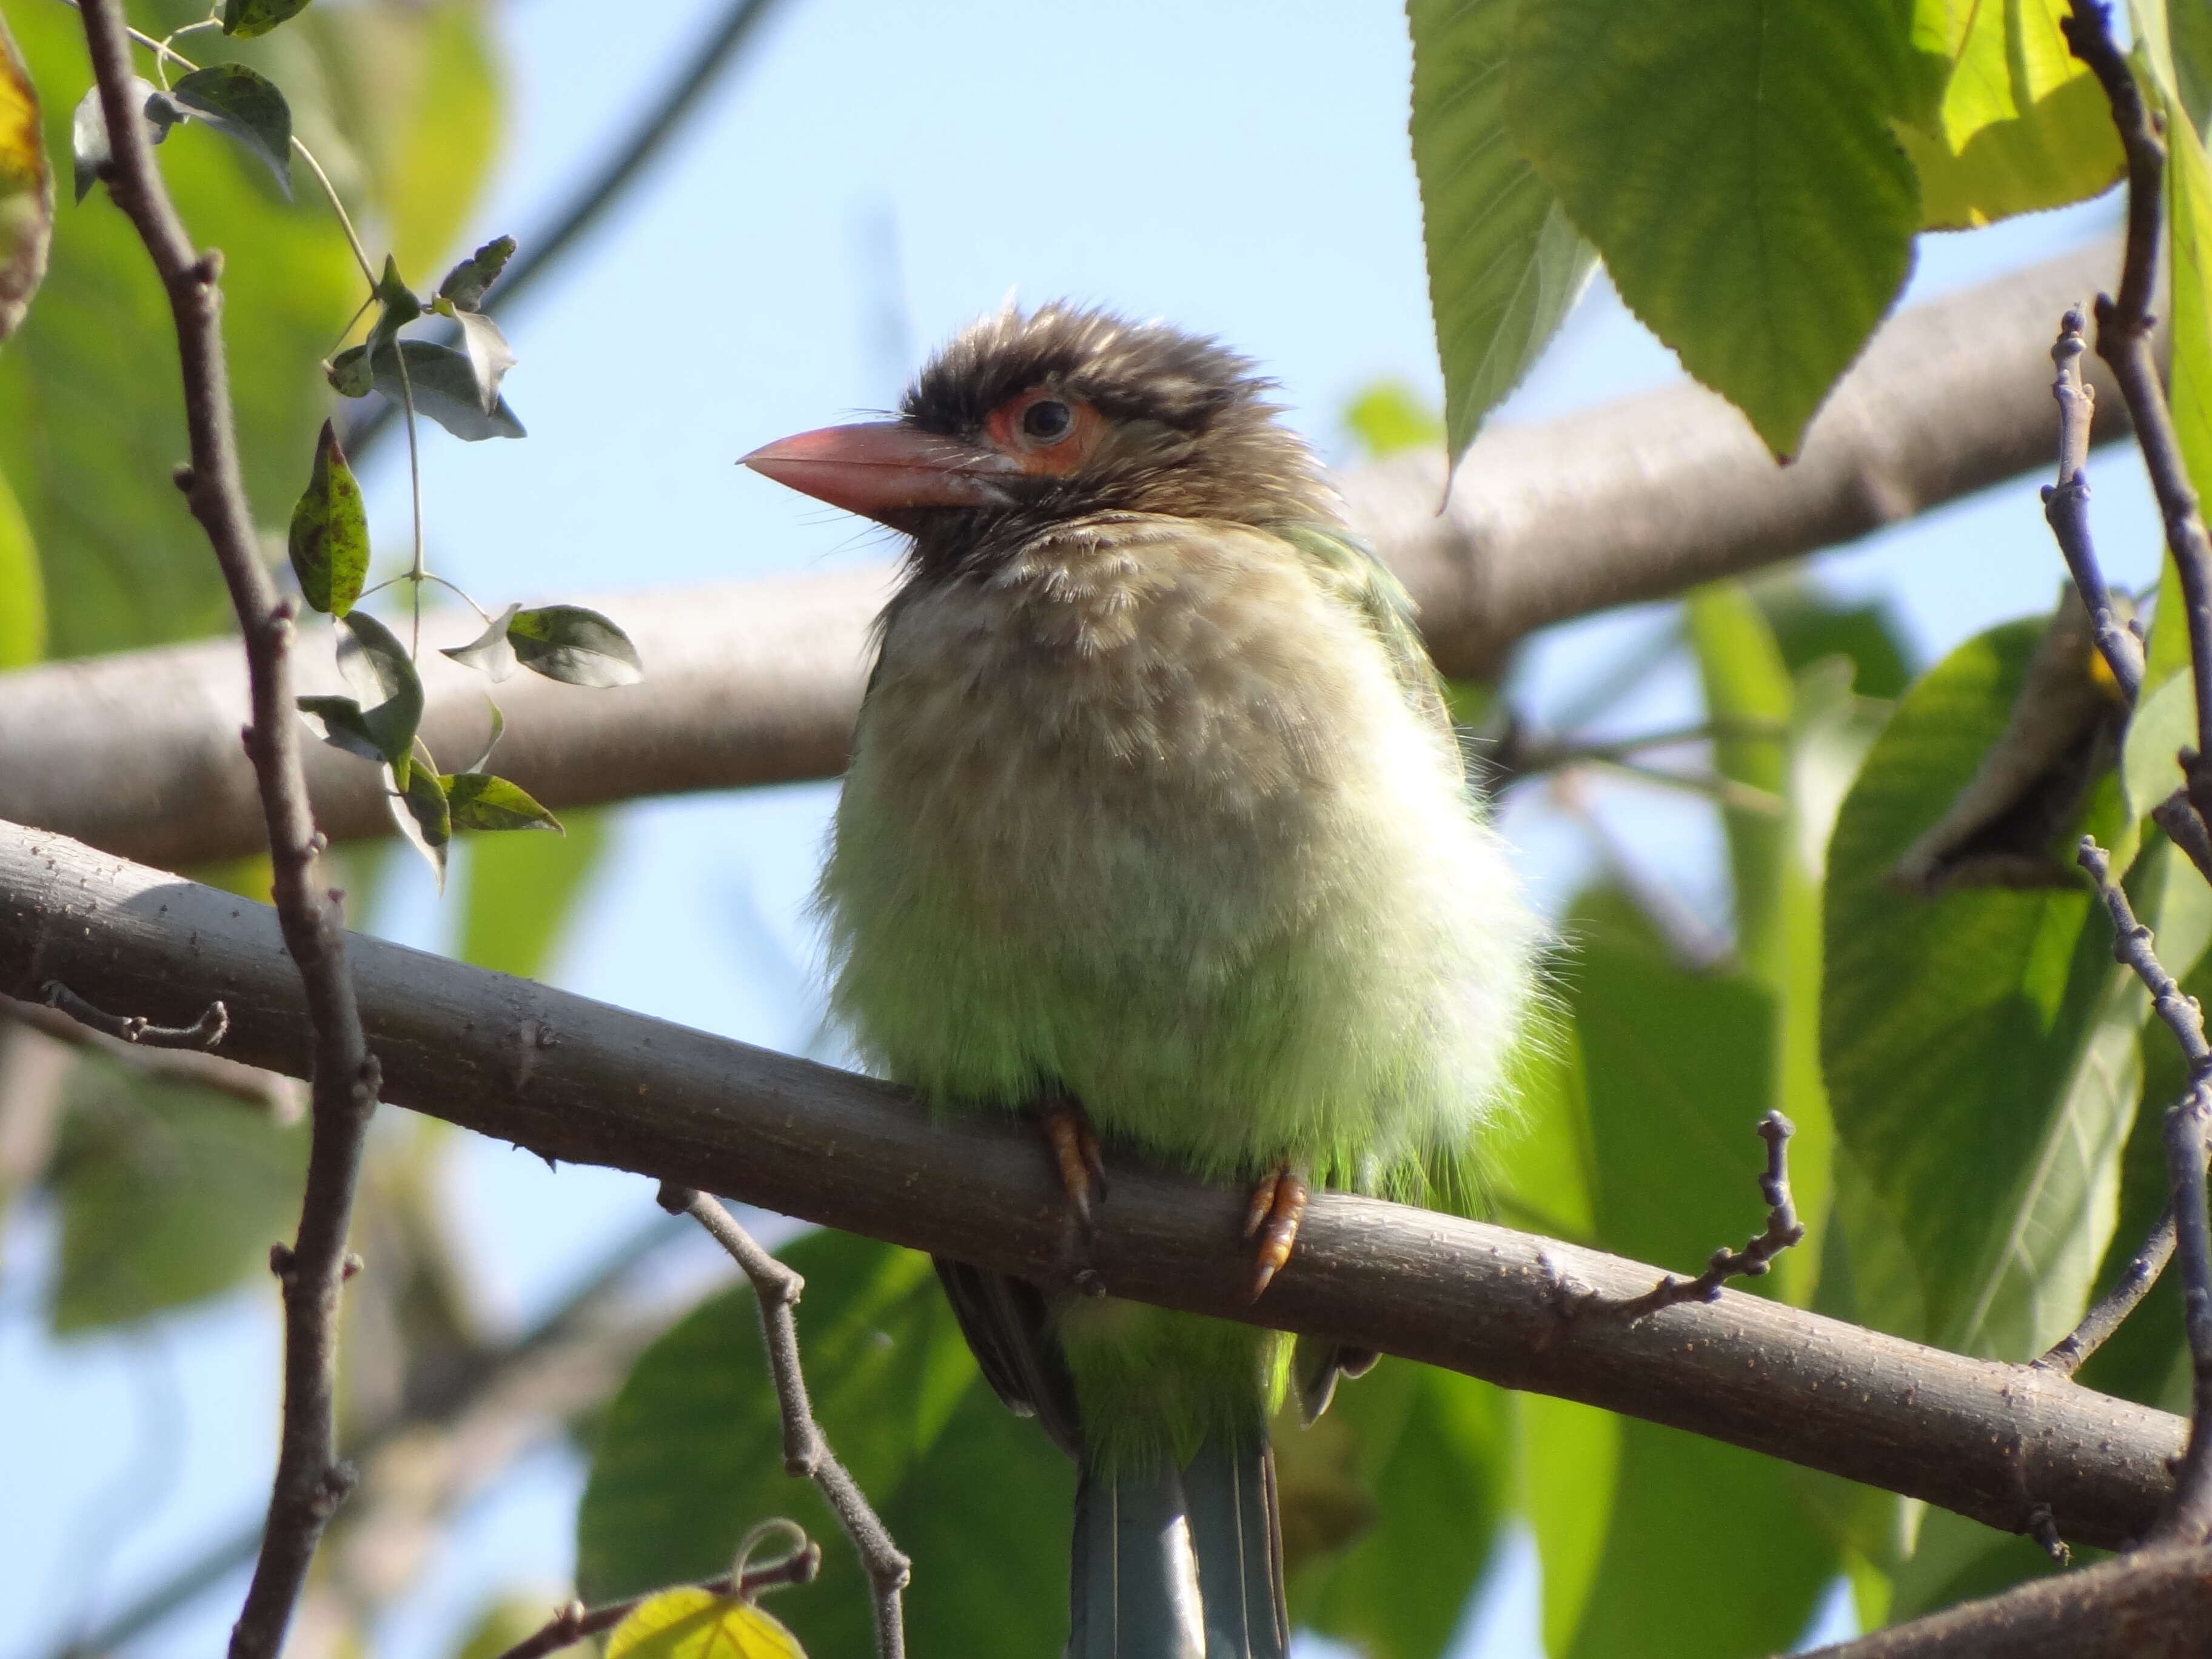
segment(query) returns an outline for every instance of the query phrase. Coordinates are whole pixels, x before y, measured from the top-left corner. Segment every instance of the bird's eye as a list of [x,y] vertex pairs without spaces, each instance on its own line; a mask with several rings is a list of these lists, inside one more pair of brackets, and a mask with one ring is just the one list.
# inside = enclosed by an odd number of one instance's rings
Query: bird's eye
[[1045,398],[1030,404],[1022,414],[1020,423],[1023,435],[1043,445],[1055,443],[1068,434],[1074,424],[1074,415],[1068,404],[1057,399]]

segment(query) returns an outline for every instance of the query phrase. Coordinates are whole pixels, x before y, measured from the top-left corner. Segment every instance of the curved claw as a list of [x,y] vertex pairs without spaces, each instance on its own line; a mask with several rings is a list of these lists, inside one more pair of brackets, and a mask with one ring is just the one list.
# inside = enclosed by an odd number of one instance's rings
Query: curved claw
[[1073,1217],[1085,1232],[1094,1225],[1096,1201],[1103,1201],[1107,1186],[1100,1145],[1085,1113],[1078,1103],[1064,1096],[1041,1103],[1036,1109]]
[[1310,1188],[1303,1174],[1286,1164],[1275,1169],[1255,1186],[1247,1215],[1244,1237],[1259,1239],[1251,1295],[1255,1301],[1291,1256],[1304,1210],[1310,1201]]

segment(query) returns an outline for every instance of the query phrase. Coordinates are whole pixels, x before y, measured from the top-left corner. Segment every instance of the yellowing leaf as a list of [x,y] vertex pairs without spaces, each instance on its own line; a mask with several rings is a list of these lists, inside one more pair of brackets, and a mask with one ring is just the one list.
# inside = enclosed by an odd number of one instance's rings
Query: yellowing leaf
[[702,1588],[684,1586],[661,1592],[642,1600],[611,1633],[605,1659],[805,1659],[804,1650],[787,1627],[757,1607],[734,1595],[718,1595]]
[[53,207],[51,174],[40,136],[39,105],[26,68],[3,18],[0,20],[0,340],[4,340],[17,326],[46,270]]
[[[2017,214],[2054,207],[2095,195],[2118,179],[2124,161],[2101,89],[2085,65],[2073,58],[2057,25],[2066,0],[1922,0],[1921,11],[1941,13],[1953,68],[1930,131],[1899,124],[1897,135],[1919,172],[1923,227],[1940,229],[1967,228]],[[1924,16],[1915,30],[1917,41],[1935,32]]]

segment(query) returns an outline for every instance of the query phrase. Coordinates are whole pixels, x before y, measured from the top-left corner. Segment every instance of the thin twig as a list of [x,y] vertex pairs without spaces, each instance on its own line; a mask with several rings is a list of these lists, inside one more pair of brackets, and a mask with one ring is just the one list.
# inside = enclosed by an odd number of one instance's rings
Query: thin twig
[[[581,1640],[613,1628],[648,1596],[641,1595],[588,1610],[581,1602],[572,1602],[558,1611],[544,1626],[498,1656],[498,1659],[538,1659]],[[817,1573],[821,1558],[819,1546],[811,1541],[803,1548],[759,1568],[748,1568],[740,1578],[728,1573],[695,1586],[719,1596],[734,1593],[748,1601],[770,1588],[810,1582]]]
[[2033,1363],[2036,1367],[2070,1377],[2113,1334],[2154,1286],[2175,1251],[2175,1224],[2170,1205],[2161,1214],[2111,1290],[2087,1310],[2075,1328]]
[[84,0],[81,11],[112,152],[108,188],[143,242],[170,300],[178,343],[191,459],[176,479],[212,545],[240,624],[249,672],[252,721],[244,736],[258,776],[272,866],[273,896],[287,949],[301,973],[313,1048],[311,1142],[299,1230],[281,1275],[285,1316],[284,1400],[279,1453],[260,1556],[229,1646],[231,1659],[275,1659],[325,1524],[355,1480],[336,1455],[334,1414],[337,1311],[346,1256],[345,1243],[366,1133],[380,1079],[366,1042],[343,955],[341,904],[315,884],[319,838],[310,815],[288,670],[293,619],[266,573],[240,475],[221,335],[220,255],[196,250],[167,192],[132,102],[131,47],[120,0]]
[[2057,372],[2052,391],[2061,413],[2057,482],[2042,491],[2045,516],[2090,616],[2094,639],[2126,701],[2132,705],[2139,697],[2144,667],[2142,644],[2118,616],[2095,553],[2088,521],[2089,486],[2085,475],[2095,392],[2082,379],[2080,360],[2084,349],[2082,314],[2078,307],[2067,311],[2051,354]]
[[810,1409],[793,1311],[803,1287],[803,1279],[759,1246],[717,1200],[696,1190],[667,1182],[659,1189],[659,1202],[672,1213],[689,1213],[730,1254],[755,1290],[770,1370],[781,1411],[786,1469],[792,1476],[812,1479],[830,1504],[869,1576],[875,1600],[878,1659],[898,1659],[904,1654],[902,1595],[910,1574],[910,1560],[900,1552],[857,1484],[833,1454]]
[[[545,230],[519,240],[525,251],[514,259],[480,308],[489,316],[509,308],[570,251],[620,198],[693,113],[775,4],[777,0],[734,0],[718,23],[697,46],[681,56],[684,71],[649,105],[643,118]],[[397,410],[387,401],[351,425],[343,442],[356,465],[396,417]]]
[[2124,891],[2112,878],[2109,859],[2092,838],[2083,838],[2077,861],[2094,883],[2113,925],[2115,959],[2132,970],[2150,993],[2154,1010],[2172,1033],[2186,1060],[2190,1078],[2181,1097],[2166,1113],[2165,1135],[2178,1254],[2183,1276],[2185,1325],[2193,1370],[2192,1429],[2188,1446],[2177,1472],[2175,1491],[2147,1541],[2199,1544],[2212,1537],[2212,1231],[2208,1231],[2206,1204],[2207,1121],[2212,1115],[2212,1042],[2208,1042],[2200,1007],[2180,988],[2157,957],[2150,929],[2137,922]]
[[0,1021],[12,1020],[74,1048],[110,1058],[149,1078],[201,1088],[228,1096],[265,1112],[282,1124],[296,1121],[304,1109],[305,1090],[293,1079],[191,1048],[176,1048],[132,1042],[94,1029],[55,1006],[0,996]]
[[1759,1181],[1761,1193],[1770,1207],[1764,1231],[1749,1240],[1742,1251],[1717,1249],[1702,1274],[1688,1280],[1670,1273],[1642,1296],[1616,1302],[1587,1297],[1576,1299],[1568,1310],[1575,1316],[1593,1311],[1632,1322],[1656,1310],[1686,1302],[1715,1302],[1729,1278],[1764,1276],[1775,1257],[1802,1240],[1806,1229],[1795,1211],[1788,1176],[1787,1145],[1796,1127],[1785,1115],[1771,1109],[1762,1119],[1756,1131],[1767,1146],[1767,1164]]
[[40,988],[44,1004],[92,1030],[125,1043],[157,1048],[210,1050],[219,1044],[228,1028],[228,1012],[222,1000],[212,1001],[190,1027],[159,1027],[143,1017],[112,1015],[86,1001],[58,980],[49,980]]

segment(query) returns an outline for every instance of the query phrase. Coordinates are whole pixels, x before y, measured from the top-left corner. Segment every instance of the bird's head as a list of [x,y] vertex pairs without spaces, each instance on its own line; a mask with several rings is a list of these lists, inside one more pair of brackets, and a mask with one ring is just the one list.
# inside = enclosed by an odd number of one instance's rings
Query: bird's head
[[968,328],[937,353],[906,395],[897,420],[823,428],[782,440],[748,454],[742,463],[796,489],[914,536],[921,563],[963,560],[1073,517],[1120,511],[1264,525],[1336,519],[1340,509],[1305,444],[1285,426],[1251,362],[1213,341],[1156,323],[1132,323],[1104,312],[1053,304],[1025,316],[1010,307]]

